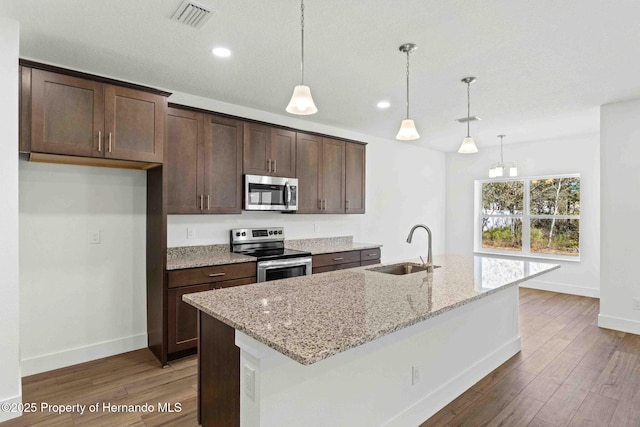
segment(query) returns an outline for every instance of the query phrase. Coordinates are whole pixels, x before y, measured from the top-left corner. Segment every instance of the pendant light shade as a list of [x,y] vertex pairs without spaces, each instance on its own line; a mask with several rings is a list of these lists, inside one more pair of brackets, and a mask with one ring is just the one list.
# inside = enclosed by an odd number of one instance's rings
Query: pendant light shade
[[401,140],[414,140],[420,137],[415,127],[414,121],[410,119],[406,119],[402,121],[401,126],[396,136],[396,139]]
[[304,84],[304,0],[301,0],[301,84],[296,86],[295,87],[290,101],[286,108],[286,111],[292,114],[301,115],[308,115],[316,113],[318,110],[312,98],[310,88]]
[[504,163],[503,158],[503,138],[507,135],[497,135],[500,139],[500,162],[493,165],[491,167],[489,170],[489,178],[496,178],[503,177],[508,169],[509,177],[517,177],[518,172],[515,163]]
[[465,137],[458,151],[458,153],[467,154],[477,153],[479,151],[478,150],[472,137]]
[[304,84],[295,86],[293,94],[289,103],[285,110],[291,114],[304,115],[308,115],[316,113],[318,111],[311,96],[310,88]]
[[470,123],[471,119],[470,114],[470,84],[476,81],[476,77],[467,77],[461,80],[463,83],[467,84],[467,105],[468,109],[467,122],[467,136],[463,140],[458,152],[462,154],[470,154],[477,153],[478,150],[473,139],[470,135]]
[[417,49],[417,45],[412,43],[407,43],[400,46],[399,50],[407,55],[406,87],[407,91],[406,92],[406,119],[402,120],[401,126],[396,136],[396,140],[415,140],[420,137],[418,133],[413,120],[409,118],[409,54]]

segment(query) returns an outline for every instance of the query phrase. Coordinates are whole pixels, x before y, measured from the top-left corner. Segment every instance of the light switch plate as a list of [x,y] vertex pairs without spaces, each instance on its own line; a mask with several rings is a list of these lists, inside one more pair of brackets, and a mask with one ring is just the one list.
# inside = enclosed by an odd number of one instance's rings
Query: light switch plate
[[244,376],[244,389],[245,393],[249,398],[253,400],[255,396],[255,370],[247,365],[246,364],[243,366]]

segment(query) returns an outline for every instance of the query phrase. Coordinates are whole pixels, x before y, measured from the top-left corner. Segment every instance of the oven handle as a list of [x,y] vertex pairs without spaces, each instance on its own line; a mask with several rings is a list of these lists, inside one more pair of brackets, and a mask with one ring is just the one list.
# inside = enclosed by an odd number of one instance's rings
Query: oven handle
[[258,262],[257,267],[267,269],[272,268],[276,268],[292,266],[299,265],[311,265],[312,259],[311,257],[304,257],[300,258],[296,258],[280,260],[262,261]]

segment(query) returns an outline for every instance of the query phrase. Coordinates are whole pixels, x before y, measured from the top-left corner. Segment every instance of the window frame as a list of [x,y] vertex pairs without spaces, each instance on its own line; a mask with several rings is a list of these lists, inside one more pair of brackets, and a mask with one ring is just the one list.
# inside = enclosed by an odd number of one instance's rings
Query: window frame
[[[547,259],[567,261],[580,262],[582,251],[582,238],[578,239],[578,256],[537,253],[531,252],[531,244],[530,231],[531,219],[575,219],[579,220],[578,233],[582,237],[582,206],[579,215],[531,215],[530,210],[530,181],[535,180],[540,180],[566,178],[580,178],[580,198],[582,198],[582,181],[580,173],[514,177],[491,178],[476,180],[474,182],[474,254],[487,254],[527,258]],[[523,182],[523,215],[512,214],[508,215],[483,215],[482,188],[484,183],[507,182],[515,182]],[[483,248],[482,243],[482,217],[515,218],[522,220],[522,251],[511,250]]]

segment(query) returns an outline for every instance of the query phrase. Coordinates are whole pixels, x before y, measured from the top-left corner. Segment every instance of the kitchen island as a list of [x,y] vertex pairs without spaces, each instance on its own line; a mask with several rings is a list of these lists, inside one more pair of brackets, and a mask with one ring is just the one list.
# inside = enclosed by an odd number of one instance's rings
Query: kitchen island
[[183,300],[199,309],[199,419],[203,426],[241,425],[246,426],[339,426],[418,425],[520,350],[517,284],[559,267],[551,264],[476,256],[436,256],[435,264],[442,266],[432,272],[420,271],[411,274],[397,275],[374,271],[380,267],[365,267],[186,295]]

